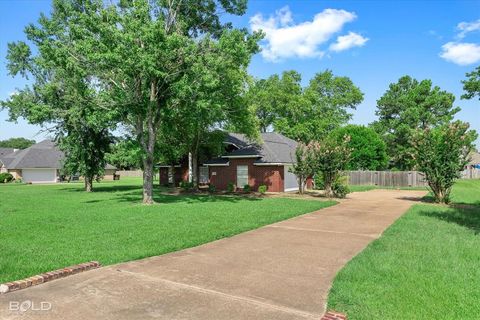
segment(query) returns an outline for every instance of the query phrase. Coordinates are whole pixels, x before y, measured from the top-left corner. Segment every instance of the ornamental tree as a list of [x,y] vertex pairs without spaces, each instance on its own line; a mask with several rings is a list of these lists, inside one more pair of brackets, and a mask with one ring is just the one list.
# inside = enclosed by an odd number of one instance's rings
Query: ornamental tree
[[469,124],[459,121],[455,122],[431,129],[427,128],[419,132],[414,136],[415,160],[418,170],[425,173],[428,184],[432,191],[436,202],[443,203],[450,203],[450,191],[456,180],[460,178],[461,172],[468,162],[470,152],[474,149],[473,142],[477,137],[477,133],[473,130],[469,130]]
[[334,136],[332,135],[319,142],[314,141],[309,144],[309,148],[312,155],[313,171],[317,174],[321,174],[323,178],[325,195],[329,197],[333,196],[333,192],[332,188],[334,183],[338,180],[343,170],[346,170],[350,159],[351,150],[348,145],[350,140],[350,136],[344,136],[343,139],[339,140]]
[[299,188],[299,193],[303,194],[305,190],[307,179],[312,176],[313,176],[314,172],[314,162],[313,155],[311,151],[310,145],[306,145],[302,143],[299,143],[295,151],[295,159],[296,161],[289,170],[296,175]]

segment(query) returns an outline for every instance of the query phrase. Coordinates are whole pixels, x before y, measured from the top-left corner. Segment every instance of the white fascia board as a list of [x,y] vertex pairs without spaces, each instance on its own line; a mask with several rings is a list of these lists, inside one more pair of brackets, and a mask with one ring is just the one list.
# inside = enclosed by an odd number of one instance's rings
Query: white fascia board
[[252,158],[263,157],[260,155],[241,155],[237,156],[222,156],[222,158]]
[[220,166],[229,166],[229,162],[225,164],[221,163],[222,164],[203,164],[203,166],[211,167]]

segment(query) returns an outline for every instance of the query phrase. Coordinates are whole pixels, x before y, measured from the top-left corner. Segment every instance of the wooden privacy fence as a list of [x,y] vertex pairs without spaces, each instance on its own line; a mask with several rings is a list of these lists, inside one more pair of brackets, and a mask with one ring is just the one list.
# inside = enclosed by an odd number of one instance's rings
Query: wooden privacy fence
[[462,179],[480,179],[480,169],[477,168],[473,166],[469,166],[463,171],[462,172]]
[[120,175],[120,177],[143,177],[143,171],[141,170],[120,170],[116,171],[116,174]]
[[348,178],[350,185],[374,185],[388,187],[422,187],[427,186],[427,182],[423,173],[416,171],[347,171],[345,173]]

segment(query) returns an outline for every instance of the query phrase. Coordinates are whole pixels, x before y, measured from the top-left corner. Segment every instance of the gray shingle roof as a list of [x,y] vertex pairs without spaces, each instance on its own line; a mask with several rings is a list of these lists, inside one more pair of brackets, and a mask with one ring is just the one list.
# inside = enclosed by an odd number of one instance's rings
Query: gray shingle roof
[[11,148],[0,148],[0,160],[2,157],[14,152],[15,149]]
[[26,149],[20,150],[9,156],[8,163],[4,165],[9,169],[41,168],[54,168],[59,169],[62,167],[61,162],[63,160],[64,156],[63,152],[59,150],[53,142],[49,140],[45,140]]
[[3,165],[1,164],[5,165],[11,161],[11,156],[9,155],[13,153],[15,149],[11,148],[0,148],[0,167]]
[[270,133],[261,133],[261,143],[251,142],[243,135],[239,134],[229,134],[229,136],[240,141],[240,149],[236,150],[224,155],[225,158],[243,156],[254,156],[259,155],[257,163],[295,163],[295,150],[297,146],[297,142],[278,133],[270,132]]
[[[1,159],[7,169],[17,169],[40,168],[49,168],[62,169],[62,162],[65,157],[63,152],[57,147],[55,143],[49,140],[45,140],[26,149],[20,150],[14,153],[9,154]],[[117,169],[113,166],[107,164],[105,169]]]

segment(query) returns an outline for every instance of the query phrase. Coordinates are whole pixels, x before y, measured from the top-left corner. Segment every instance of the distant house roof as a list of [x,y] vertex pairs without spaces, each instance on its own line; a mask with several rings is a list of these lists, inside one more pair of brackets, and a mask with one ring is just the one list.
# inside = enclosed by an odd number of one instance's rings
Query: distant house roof
[[222,163],[227,163],[226,159],[233,158],[257,158],[255,162],[256,164],[260,164],[279,163],[277,164],[291,163],[295,163],[295,150],[297,146],[297,142],[278,133],[271,132],[269,133],[261,133],[261,142],[255,142],[249,141],[245,135],[241,134],[227,134],[226,143],[232,143],[239,148],[222,156],[221,158],[213,159],[204,163],[207,165]]
[[9,155],[15,151],[15,149],[11,148],[0,148],[0,168],[2,165],[6,165],[7,161],[8,163],[9,161],[8,155]]
[[470,155],[470,160],[469,164],[474,165],[480,164],[480,153],[478,152],[472,152]]
[[1,158],[6,155],[14,152],[15,149],[11,148],[0,148],[0,158]]
[[[65,157],[64,153],[60,150],[54,142],[49,140],[45,140],[28,148],[11,153],[5,156],[1,159],[7,169],[19,169],[42,168],[62,169],[62,162]],[[105,169],[117,169],[113,166],[107,164]]]

